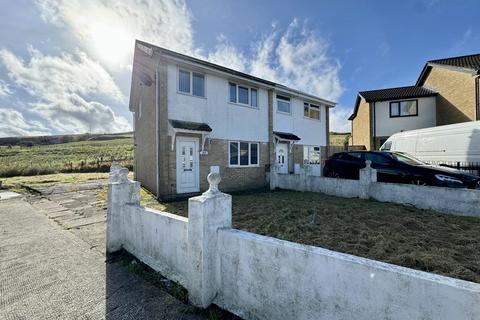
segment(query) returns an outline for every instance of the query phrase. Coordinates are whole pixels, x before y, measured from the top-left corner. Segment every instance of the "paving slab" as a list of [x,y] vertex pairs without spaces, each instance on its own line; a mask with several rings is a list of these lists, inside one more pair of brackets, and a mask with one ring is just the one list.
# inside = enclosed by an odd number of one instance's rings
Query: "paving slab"
[[0,201],[0,319],[204,319],[204,317],[193,313],[191,308],[160,289],[150,284],[141,278],[128,272],[126,268],[118,263],[105,262],[105,256],[73,233],[66,230],[21,198]]

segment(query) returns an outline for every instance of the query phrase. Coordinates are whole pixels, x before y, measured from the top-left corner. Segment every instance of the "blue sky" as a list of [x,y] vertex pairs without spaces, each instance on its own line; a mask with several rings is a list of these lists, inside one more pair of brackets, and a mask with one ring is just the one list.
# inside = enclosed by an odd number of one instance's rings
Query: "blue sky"
[[338,106],[333,110],[331,128],[338,131],[349,130],[349,124],[346,119],[351,112],[357,91],[414,84],[425,62],[432,59],[480,52],[480,1],[419,0],[393,1],[238,1],[215,0],[197,1],[149,0],[139,1],[109,0],[88,1],[74,0],[18,0],[3,4],[0,18],[0,136],[119,131],[131,130],[131,116],[127,107],[129,92],[133,40],[137,38],[273,80],[338,102]]

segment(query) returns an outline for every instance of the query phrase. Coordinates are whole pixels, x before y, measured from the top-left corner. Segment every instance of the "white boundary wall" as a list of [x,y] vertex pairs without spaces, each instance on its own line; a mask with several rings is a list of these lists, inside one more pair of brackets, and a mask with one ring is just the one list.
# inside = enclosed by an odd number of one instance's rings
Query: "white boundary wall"
[[383,183],[377,182],[377,174],[375,169],[372,169],[369,164],[366,168],[360,170],[360,180],[355,180],[341,179],[313,176],[308,175],[305,170],[298,174],[284,174],[278,173],[274,170],[271,176],[271,189],[277,188],[300,191],[318,192],[330,195],[349,198],[356,197],[367,199],[370,198],[378,201],[412,205],[418,208],[435,210],[444,213],[480,217],[480,190],[411,185],[405,184]]
[[109,184],[107,246],[107,251],[112,252],[124,248],[144,262],[171,280],[177,281],[188,289],[190,302],[197,306],[204,307],[214,303],[246,319],[437,319],[480,320],[480,284],[432,274],[324,249],[261,236],[231,228],[231,197],[218,191],[219,175],[214,173],[209,176],[210,188],[204,195],[189,199],[189,219],[147,209],[139,206],[139,183],[127,180],[128,170],[113,167]]

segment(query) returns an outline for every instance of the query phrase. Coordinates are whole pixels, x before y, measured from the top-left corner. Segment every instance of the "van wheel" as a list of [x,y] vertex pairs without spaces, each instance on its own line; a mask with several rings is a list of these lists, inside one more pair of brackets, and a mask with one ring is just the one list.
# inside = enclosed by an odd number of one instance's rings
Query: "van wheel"
[[410,184],[421,186],[426,186],[428,185],[424,180],[417,178],[415,178],[410,181]]
[[340,174],[339,173],[335,171],[331,171],[330,173],[329,171],[328,177],[335,178],[340,178]]

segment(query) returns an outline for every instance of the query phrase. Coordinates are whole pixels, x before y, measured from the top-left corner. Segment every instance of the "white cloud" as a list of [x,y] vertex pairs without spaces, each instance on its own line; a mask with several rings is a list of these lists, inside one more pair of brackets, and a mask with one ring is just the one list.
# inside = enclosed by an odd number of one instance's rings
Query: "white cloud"
[[7,108],[3,109],[3,107],[0,111],[0,137],[26,136],[29,135],[46,135],[51,134],[51,131],[40,123],[35,121],[27,121],[24,117],[19,111],[12,109]]
[[30,62],[25,62],[6,49],[0,50],[0,60],[4,65],[12,82],[27,91],[37,102],[31,103],[32,111],[37,112],[53,131],[64,132],[104,132],[125,131],[131,129],[126,118],[115,116],[111,108],[98,102],[86,100],[88,96],[97,95],[125,104],[126,100],[111,77],[100,64],[91,60],[85,53],[78,52],[75,56],[67,54],[59,56],[45,56],[37,50],[30,48]]
[[253,58],[251,72],[257,76],[266,78],[321,97],[326,99],[337,100],[343,91],[339,76],[340,64],[337,60],[330,57],[329,52],[329,43],[308,29],[305,24],[302,25],[295,19],[281,35],[276,29],[262,41],[257,44],[256,54]]
[[131,63],[131,56],[133,52],[135,39],[139,39],[154,43],[174,50],[189,54],[193,53],[193,33],[191,25],[191,16],[184,1],[180,0],[101,0],[95,1],[73,0],[35,0],[41,12],[43,19],[60,27],[68,27],[79,42],[79,44],[92,55],[106,63],[111,62],[112,58],[118,64]]
[[[334,101],[340,97],[343,91],[339,75],[341,64],[331,56],[329,42],[311,31],[305,24],[295,20],[283,30],[278,24],[272,24],[272,30],[263,34],[260,39],[254,39],[245,51],[237,47],[221,34],[214,48],[205,50],[195,46],[191,15],[184,0],[100,0],[94,1],[72,0],[35,0],[44,20],[71,32],[79,49],[75,54],[64,54],[60,56],[44,56],[37,50],[31,49],[31,62],[25,63],[8,51],[1,51],[0,56],[5,65],[9,65],[10,79],[39,100],[32,104],[33,110],[51,119],[52,126],[65,131],[86,131],[92,128],[96,130],[125,130],[128,125],[126,119],[115,115],[111,108],[99,102],[87,100],[86,96],[95,95],[107,96],[123,104],[124,96],[106,69],[115,74],[130,72],[134,39],[139,39],[180,52],[196,56],[241,71],[274,81]],[[121,88],[128,88],[127,82],[119,82]],[[128,76],[116,81],[130,81]],[[96,119],[102,119],[103,124]]]
[[10,89],[8,84],[5,82],[6,81],[0,80],[0,97],[4,97],[10,95],[12,93]]
[[348,118],[351,114],[351,110],[337,106],[338,107],[332,108],[330,110],[329,117],[330,127],[330,131],[341,132],[351,132],[351,122],[347,120]]

